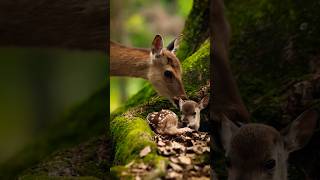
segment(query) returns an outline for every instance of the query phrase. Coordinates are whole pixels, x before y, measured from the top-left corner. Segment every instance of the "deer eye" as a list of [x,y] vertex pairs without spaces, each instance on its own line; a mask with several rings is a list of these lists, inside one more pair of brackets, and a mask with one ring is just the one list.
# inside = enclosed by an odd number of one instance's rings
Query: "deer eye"
[[263,165],[263,167],[267,170],[273,170],[276,164],[276,161],[274,159],[270,159],[270,160],[265,161]]
[[173,73],[170,71],[166,70],[164,73],[164,76],[167,78],[171,79],[173,77]]
[[196,114],[196,112],[193,112],[192,115],[195,116]]

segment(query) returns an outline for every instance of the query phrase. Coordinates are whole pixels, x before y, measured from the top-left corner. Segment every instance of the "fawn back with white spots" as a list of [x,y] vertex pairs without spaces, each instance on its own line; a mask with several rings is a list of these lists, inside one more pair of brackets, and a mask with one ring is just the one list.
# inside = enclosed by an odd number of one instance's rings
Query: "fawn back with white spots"
[[211,28],[213,37],[211,40],[212,46],[211,52],[213,52],[212,69],[213,88],[211,88],[211,95],[214,96],[212,105],[210,107],[210,118],[214,124],[215,129],[212,133],[216,136],[216,141],[221,143],[225,151],[226,161],[228,168],[228,180],[287,180],[287,160],[290,153],[301,148],[307,144],[313,133],[317,123],[317,112],[308,109],[295,120],[282,132],[277,131],[276,129],[270,126],[261,124],[249,123],[238,127],[238,125],[249,122],[249,114],[241,98],[235,81],[232,75],[228,59],[229,36],[229,29],[228,24],[224,16],[223,0],[213,0],[211,3],[211,16],[213,19]]
[[161,134],[173,135],[184,134],[182,133],[193,131],[189,128],[178,128],[178,116],[173,112],[169,110],[162,110],[158,112],[153,112],[149,114],[148,113],[147,119],[152,128],[156,133]]

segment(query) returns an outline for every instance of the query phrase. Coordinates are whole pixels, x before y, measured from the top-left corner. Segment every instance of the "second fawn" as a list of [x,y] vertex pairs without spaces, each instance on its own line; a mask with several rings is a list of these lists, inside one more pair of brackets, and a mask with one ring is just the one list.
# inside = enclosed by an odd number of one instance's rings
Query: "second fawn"
[[197,131],[199,130],[200,126],[200,111],[207,107],[207,106],[209,102],[209,98],[210,97],[206,96],[198,103],[194,101],[190,100],[184,100],[180,98],[179,99],[179,107],[182,114],[181,117],[181,121],[183,125],[183,126],[188,127]]

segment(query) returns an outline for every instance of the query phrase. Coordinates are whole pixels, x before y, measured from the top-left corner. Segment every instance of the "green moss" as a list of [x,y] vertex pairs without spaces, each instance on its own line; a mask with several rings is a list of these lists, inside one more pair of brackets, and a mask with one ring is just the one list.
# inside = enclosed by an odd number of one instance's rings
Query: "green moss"
[[177,57],[182,61],[183,61],[188,57],[198,50],[198,49],[203,42],[209,37],[209,4],[210,0],[194,0],[192,9],[185,23],[185,25],[184,29],[182,33],[183,35],[183,39],[179,45],[179,49],[177,53]]
[[110,125],[111,131],[112,136],[115,143],[115,156],[114,160],[115,164],[125,164],[129,162],[138,157],[140,151],[147,146],[151,146],[152,152],[156,152],[156,144],[152,140],[153,136],[153,132],[150,130],[149,126],[145,120],[140,118],[134,117],[132,118],[123,116],[119,116],[112,120]]
[[[150,166],[155,167],[155,171],[158,171],[157,174],[160,175],[164,173],[165,169],[167,163],[165,159],[157,154],[157,146],[153,140],[153,135],[154,135],[145,119],[134,117],[132,113],[128,112],[123,116],[119,116],[115,118],[111,121],[111,133],[113,138],[115,153],[114,160],[114,164],[120,166],[115,166],[111,168],[112,174],[116,174],[116,176],[120,176],[121,172],[128,170],[124,165],[134,160],[137,162],[142,161]],[[147,146],[151,146],[151,152],[146,156],[142,158],[139,155],[140,151]],[[131,179],[130,175],[126,178]]]
[[210,45],[209,41],[205,41],[201,46],[198,51],[197,51],[189,57],[183,62],[183,71],[184,69],[183,79],[185,86],[185,88],[188,93],[188,94],[192,96],[195,92],[199,90],[199,87],[205,85],[210,78],[210,72],[209,68],[210,62]]

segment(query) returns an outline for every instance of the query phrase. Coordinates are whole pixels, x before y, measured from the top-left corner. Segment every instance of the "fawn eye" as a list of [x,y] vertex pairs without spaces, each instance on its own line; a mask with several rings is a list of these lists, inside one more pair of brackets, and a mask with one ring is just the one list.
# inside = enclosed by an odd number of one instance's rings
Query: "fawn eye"
[[263,167],[267,170],[273,170],[276,164],[276,161],[274,159],[270,159],[270,160],[265,161],[263,165]]
[[166,78],[170,78],[170,79],[173,77],[173,73],[170,71],[166,70],[164,73],[164,75]]
[[196,112],[193,112],[192,115],[195,116],[196,114]]

